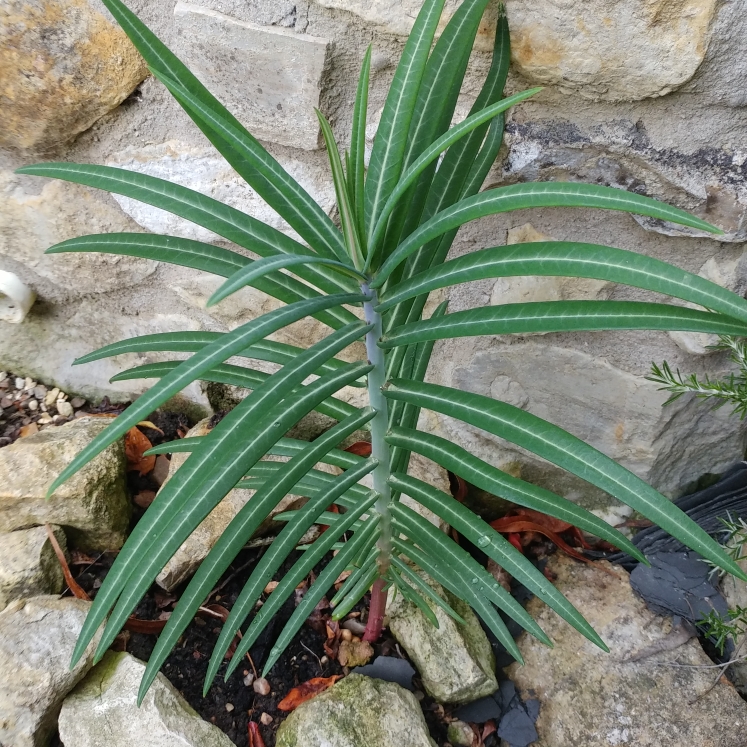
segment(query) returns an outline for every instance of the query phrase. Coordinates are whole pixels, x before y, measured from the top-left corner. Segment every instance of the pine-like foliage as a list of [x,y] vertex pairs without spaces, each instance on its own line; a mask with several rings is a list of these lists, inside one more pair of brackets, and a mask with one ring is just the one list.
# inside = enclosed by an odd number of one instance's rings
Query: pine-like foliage
[[[182,265],[227,278],[210,304],[249,284],[286,304],[227,333],[181,332],[144,336],[115,343],[83,357],[78,364],[128,352],[170,351],[192,354],[186,360],[142,366],[118,375],[118,379],[146,377],[160,380],[83,450],[53,484],[50,492],[157,407],[195,380],[227,382],[253,391],[207,435],[168,447],[191,453],[136,526],[99,591],[73,656],[78,659],[103,621],[109,618],[96,655],[101,657],[166,562],[224,496],[237,485],[257,490],[226,530],[187,587],[159,639],[143,679],[141,698],[200,604],[254,531],[287,493],[308,495],[308,504],[293,514],[257,565],[231,611],[210,663],[205,689],[211,684],[237,631],[246,622],[264,588],[308,528],[316,522],[330,527],[301,555],[253,619],[227,669],[228,676],[296,585],[334,548],[339,549],[296,608],[265,663],[266,672],[343,569],[354,570],[332,602],[341,617],[372,587],[372,625],[380,622],[387,587],[392,586],[428,613],[429,589],[411,569],[413,563],[470,605],[516,659],[522,658],[498,610],[542,641],[550,641],[526,611],[463,549],[399,499],[405,494],[444,519],[599,647],[605,644],[576,609],[496,531],[450,496],[407,474],[410,453],[421,454],[483,489],[572,524],[644,560],[627,539],[597,517],[552,492],[506,474],[453,443],[416,428],[421,407],[463,421],[524,448],[615,496],[715,563],[744,578],[738,567],[708,535],[651,487],[595,449],[556,426],[514,406],[482,396],[424,382],[434,341],[464,336],[620,329],[682,330],[744,336],[747,332],[747,301],[716,285],[648,256],[603,246],[560,241],[489,247],[447,262],[448,252],[459,226],[487,215],[532,207],[578,207],[625,211],[718,233],[716,228],[676,208],[624,191],[579,183],[529,183],[479,191],[502,145],[504,112],[540,89],[502,98],[509,61],[508,21],[499,19],[492,65],[467,119],[450,127],[477,28],[488,0],[464,0],[434,44],[444,0],[425,0],[407,41],[388,94],[367,169],[363,159],[371,51],[363,59],[349,149],[341,156],[327,121],[319,115],[335,185],[341,225],[337,227],[311,197],[120,0],[103,0],[158,78],[227,161],[300,237],[298,241],[227,205],[161,179],[105,166],[49,163],[21,169],[20,173],[59,178],[135,198],[199,224],[260,258],[184,238],[136,233],[87,236],[57,244],[49,252],[89,251],[129,255]],[[708,311],[664,303],[569,301],[498,305],[450,314],[442,304],[428,319],[422,317],[429,292],[469,281],[522,275],[586,277],[627,284],[697,304]],[[306,349],[270,341],[270,335],[307,316],[329,327],[330,335]],[[294,424],[314,409],[339,422],[311,444],[283,437]],[[335,448],[362,426],[370,430],[372,454],[366,459]],[[367,386],[368,407],[356,408],[334,395],[347,385]],[[365,339],[368,360],[350,364],[337,357],[348,345]],[[256,360],[281,364],[271,376],[252,367]],[[320,461],[344,469],[337,477],[314,468]],[[332,502],[344,508],[341,514],[325,513]],[[262,460],[267,454],[289,457],[285,462]],[[240,367],[225,362],[234,355],[245,360]],[[359,483],[371,473],[373,490]]]

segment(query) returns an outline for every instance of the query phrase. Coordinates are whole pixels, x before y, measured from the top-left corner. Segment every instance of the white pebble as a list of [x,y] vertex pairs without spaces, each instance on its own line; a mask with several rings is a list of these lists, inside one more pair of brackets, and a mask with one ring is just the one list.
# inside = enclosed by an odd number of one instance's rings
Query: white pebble
[[73,407],[69,402],[58,400],[56,404],[58,413],[61,417],[66,418],[73,416]]
[[52,422],[53,422],[53,418],[47,413],[43,413],[40,417],[38,421],[39,424],[44,425],[48,424]]
[[37,384],[38,383],[28,377],[27,376],[24,382],[24,387],[23,387],[25,391],[29,391],[35,388]]
[[0,381],[2,381],[7,378],[7,372],[3,371],[1,372],[0,373]]
[[271,690],[270,684],[267,679],[263,678],[258,678],[253,684],[253,688],[255,692],[261,695],[268,695]]
[[273,717],[265,712],[263,712],[260,717],[260,721],[263,725],[267,726],[271,724],[273,721]]
[[248,687],[252,685],[254,681],[255,677],[253,673],[247,673],[244,677],[243,679],[244,685]]
[[233,711],[235,707],[234,705],[230,703],[226,703],[225,706],[226,711],[229,712],[229,713]]
[[60,392],[59,388],[55,387],[47,393],[44,399],[44,402],[47,407],[50,407],[54,405]]
[[28,403],[28,409],[34,411],[38,409],[39,405],[37,400],[35,399],[30,399]]
[[25,380],[22,378],[17,377],[16,379],[15,377],[14,384],[16,389],[21,390],[24,388]]

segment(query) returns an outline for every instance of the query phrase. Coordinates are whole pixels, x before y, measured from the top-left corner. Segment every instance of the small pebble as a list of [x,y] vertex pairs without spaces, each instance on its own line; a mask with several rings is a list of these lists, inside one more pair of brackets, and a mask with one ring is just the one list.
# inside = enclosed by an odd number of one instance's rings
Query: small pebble
[[253,673],[247,673],[244,677],[243,679],[244,685],[248,687],[252,685],[254,681],[255,677]]
[[30,391],[34,389],[37,385],[37,382],[33,381],[31,378],[27,377],[24,381],[24,385],[23,388],[25,391]]
[[263,725],[268,726],[273,722],[273,717],[265,712],[263,712],[260,717],[260,721]]
[[344,628],[341,632],[341,636],[342,640],[347,641],[352,641],[353,637],[353,633],[349,630]]
[[24,426],[20,430],[20,438],[24,438],[38,433],[39,429],[37,423],[31,423]]
[[64,418],[72,417],[73,413],[73,407],[70,402],[62,401],[57,399],[57,410],[60,416]]
[[271,690],[271,686],[267,679],[263,678],[259,678],[253,682],[253,688],[256,693],[265,696],[269,694]]
[[14,382],[16,390],[21,390],[23,389],[25,384],[25,380],[22,378],[17,377]]
[[320,658],[320,661],[322,665],[326,665],[329,661],[329,660],[328,656],[324,655]]
[[170,465],[170,459],[164,454],[157,456],[154,469],[151,471],[151,476],[159,486],[163,484],[168,476]]
[[28,402],[28,409],[34,411],[38,409],[39,405],[38,401],[35,399],[30,399]]
[[6,389],[10,388],[11,384],[11,380],[6,376],[2,376],[2,378],[0,378],[0,389]]
[[57,400],[58,396],[60,392],[59,388],[55,387],[47,393],[44,399],[44,404],[48,407],[52,407]]
[[1,398],[0,401],[0,408],[5,409],[11,407],[13,400],[11,397],[6,397]]
[[70,402],[73,408],[78,409],[82,407],[86,404],[86,400],[83,398],[78,396],[73,398]]
[[47,392],[47,388],[43,385],[37,385],[33,390],[33,396],[39,400],[43,400],[46,396]]
[[273,592],[277,587],[280,583],[277,581],[271,581],[265,586],[264,591],[265,594],[269,594]]
[[234,705],[230,703],[226,703],[225,706],[226,711],[230,713],[231,712],[235,709]]
[[42,425],[50,424],[53,420],[52,416],[45,412],[39,418],[37,422]]
[[1,372],[0,373],[0,382],[1,382],[6,379],[8,375],[7,372],[3,371]]

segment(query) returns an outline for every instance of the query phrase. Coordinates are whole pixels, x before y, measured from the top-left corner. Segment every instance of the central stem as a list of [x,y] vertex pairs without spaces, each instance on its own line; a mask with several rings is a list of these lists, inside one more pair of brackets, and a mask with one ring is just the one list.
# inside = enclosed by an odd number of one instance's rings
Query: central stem
[[372,588],[368,623],[363,639],[371,642],[377,640],[381,631],[386,601],[386,592],[384,588],[384,579],[389,568],[392,549],[391,516],[390,510],[391,490],[388,480],[390,475],[390,450],[385,438],[389,426],[387,401],[382,391],[386,380],[386,372],[384,351],[377,345],[383,333],[381,315],[374,310],[378,302],[376,291],[371,290],[365,282],[361,287],[362,293],[370,298],[364,305],[364,310],[366,323],[373,325],[365,338],[368,362],[375,367],[367,375],[369,403],[376,413],[371,422],[371,456],[379,461],[373,472],[373,486],[378,495],[375,506],[379,519],[380,536],[377,543],[379,576]]

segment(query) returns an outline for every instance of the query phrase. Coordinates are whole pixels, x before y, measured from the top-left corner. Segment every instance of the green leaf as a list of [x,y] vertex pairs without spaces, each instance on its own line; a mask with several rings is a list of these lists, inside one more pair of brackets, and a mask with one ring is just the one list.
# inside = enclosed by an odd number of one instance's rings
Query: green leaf
[[477,128],[513,106],[541,91],[541,88],[534,88],[509,97],[467,117],[464,121],[450,129],[427,148],[423,152],[413,163],[401,177],[381,211],[375,228],[370,240],[369,251],[375,252],[379,247],[386,228],[386,222],[397,204],[409,188],[426,168],[438,158],[442,152]]
[[348,174],[348,180],[356,214],[359,236],[364,236],[365,229],[364,216],[365,143],[369,84],[372,49],[370,44],[366,51],[362,64],[356,95],[353,113],[351,143]]
[[616,210],[655,218],[717,234],[723,233],[720,229],[683,211],[652,199],[619,189],[581,183],[548,182],[542,183],[517,184],[486,191],[463,200],[443,210],[425,223],[416,231],[405,239],[387,259],[380,269],[370,287],[379,288],[394,268],[422,245],[448,231],[475,219],[489,215],[521,209],[544,207],[577,207]]
[[400,573],[404,577],[431,599],[435,604],[443,609],[448,615],[461,624],[465,624],[465,620],[439,595],[416,573],[405,563],[395,556],[391,560],[392,564]]
[[[314,252],[276,229],[226,204],[195,191],[171,182],[144,174],[112,167],[65,163],[44,163],[17,169],[17,173],[57,178],[122,195],[159,208],[197,224],[261,256],[271,256],[278,253],[314,256]],[[175,252],[181,246],[185,250],[178,253],[179,260],[190,266],[188,254],[200,254],[201,242],[165,237],[172,241],[160,243],[158,238],[144,238],[139,244],[133,237],[124,245],[130,255],[155,258],[153,246],[176,259]],[[298,269],[298,274],[329,293],[355,289],[348,280],[321,268]],[[102,238],[96,251],[116,253]],[[69,251],[73,244],[64,242],[53,247],[56,251]],[[213,251],[204,250],[207,256],[213,256],[219,249],[212,247]],[[246,264],[252,260],[235,255]],[[71,242],[84,242],[88,237],[82,237]],[[91,241],[97,241],[99,237],[91,237]]]
[[251,501],[245,504],[222,533],[218,541],[200,565],[195,575],[180,597],[176,607],[163,630],[151,655],[141,683],[138,699],[139,705],[162,664],[208,594],[245,544],[251,537],[268,514],[293,487],[298,479],[321,458],[333,446],[343,440],[373,416],[374,412],[369,408],[339,424],[323,434],[314,444],[309,444],[292,459],[279,479],[254,495]]
[[363,570],[356,582],[340,602],[331,617],[332,620],[338,621],[347,615],[362,598],[379,575],[379,570],[378,565],[374,562],[371,566]]
[[[160,405],[216,365],[272,333],[319,310],[333,307],[340,304],[361,302],[362,296],[340,294],[312,300],[298,302],[273,311],[244,324],[203,348],[163,378],[113,421],[111,425],[89,443],[71,462],[54,481],[48,490],[48,498],[56,489],[108,446],[117,440]],[[365,334],[365,328],[359,321],[361,334]]]
[[[325,117],[317,109],[316,113],[327,149],[340,217],[346,250],[346,257],[352,260],[355,267],[361,269],[364,264],[363,251],[359,234],[358,223],[349,192],[345,174],[340,157],[339,150],[331,127]],[[366,276],[360,276],[364,281]]]
[[390,568],[389,575],[396,588],[408,602],[418,607],[426,618],[435,629],[441,628],[439,622],[433,611],[415,589],[402,579],[402,577],[392,568]]
[[443,438],[411,429],[396,427],[391,429],[387,439],[391,446],[401,446],[424,456],[475,485],[518,505],[533,509],[571,524],[600,538],[605,539],[641,562],[648,562],[639,550],[622,534],[594,515],[550,491],[514,477],[488,464],[454,443]]
[[[137,567],[132,567],[109,619],[96,652],[98,660],[103,655],[137,604],[168,560],[235,484],[243,471],[257,462],[280,436],[350,378],[366,367],[352,364],[348,372],[328,375],[315,381],[274,408],[267,405],[277,402],[295,384],[308,364],[317,365],[321,349],[330,347],[331,341],[327,338],[322,347],[316,346],[290,370],[284,370],[276,374],[232,411],[211,432],[200,449],[192,454],[161,490],[149,511],[162,499],[161,505],[170,502],[168,512],[161,516],[158,523],[150,522],[149,544]],[[215,459],[215,448],[222,436],[220,459]],[[227,420],[228,426],[220,428]]]
[[406,144],[417,97],[432,43],[444,4],[444,0],[425,0],[406,43],[387,96],[380,120],[369,163],[368,173],[365,186],[365,221],[368,228],[366,243],[370,244],[371,233],[380,212],[399,178],[402,169]]
[[402,553],[455,596],[465,600],[482,619],[510,654],[519,662],[524,663],[520,652],[506,626],[490,602],[472,588],[472,584],[465,583],[454,568],[449,566],[442,558],[428,554],[420,548],[405,540],[395,537],[392,542],[396,550]]
[[470,253],[418,274],[383,293],[377,310],[382,313],[405,300],[441,288],[487,278],[526,276],[552,276],[592,278],[620,283],[661,293],[688,301],[747,322],[747,301],[722,287],[703,278],[656,259],[638,253],[592,244],[550,241],[496,247]]
[[[196,331],[161,333],[136,337],[128,339],[102,347],[75,360],[72,365],[78,365],[109,357],[130,353],[157,352],[196,352],[220,338],[224,333]],[[272,362],[284,365],[292,360],[305,349],[271,340],[261,340],[235,355],[239,357]],[[338,370],[346,365],[344,361],[332,359],[321,366],[317,374]],[[358,382],[354,382],[352,386],[364,386]]]
[[[289,619],[272,649],[263,669],[263,676],[269,671],[317,604],[351,560],[363,549],[370,546],[376,539],[377,517],[365,523],[364,527],[354,535],[328,564],[308,590]],[[244,636],[227,668],[226,680],[238,666],[244,653],[249,649],[267,623],[275,613],[288,594],[329,551],[334,543],[335,535],[328,537],[332,530],[328,530],[314,543],[312,547],[281,581],[279,585],[257,614]],[[350,511],[335,529],[341,531],[349,529],[346,525],[348,519],[351,525],[372,503],[367,503],[363,509]],[[277,602],[272,599],[278,593]]]
[[[303,412],[303,407],[310,402],[312,409],[318,397],[325,398],[324,393],[336,391],[335,387],[357,372],[357,364],[319,379],[275,408],[283,395],[303,380],[321,360],[348,344],[352,330],[333,334],[318,343],[264,383],[224,417],[162,488],[145,514],[132,530],[129,538],[115,560],[85,622],[73,655],[73,661],[77,661],[117,599],[128,580],[137,570],[136,563],[148,558],[148,551],[162,532],[166,531],[175,516],[182,516],[182,510],[193,495],[200,495],[204,484],[217,472],[210,494],[201,498],[216,503],[234,486],[243,472],[266,453],[267,449],[283,435],[282,422],[292,416],[292,411]],[[203,504],[196,500],[190,507],[192,513],[204,510]],[[275,417],[277,408],[282,411]],[[264,433],[259,426],[265,425]]]
[[451,538],[413,510],[401,503],[393,503],[392,508],[392,516],[405,533],[422,548],[428,548],[428,554],[438,556],[440,561],[451,567],[459,578],[463,589],[471,586],[474,591],[488,600],[512,618],[531,634],[543,643],[550,644],[550,640],[538,625],[517,600],[496,581],[469,553],[454,542]]
[[[249,389],[254,389],[266,381],[270,374],[248,368],[220,363],[201,375],[200,380],[221,383]],[[151,364],[147,364],[120,372],[111,378],[111,382],[127,380],[150,378],[161,378],[167,375],[181,365],[181,361],[167,361]],[[358,412],[357,408],[338,398],[332,397],[316,406],[315,410],[336,420],[341,420]]]
[[507,540],[482,519],[452,497],[421,481],[408,475],[394,474],[390,479],[391,486],[414,499],[440,517],[497,563],[587,638],[596,642],[596,635],[593,629],[581,614],[531,562],[517,551]]
[[[350,576],[344,581],[339,589],[329,602],[331,608],[335,608],[358,581],[364,573],[368,572],[371,566],[377,566],[377,559],[379,552],[378,548],[374,546],[363,556],[363,560],[357,558],[344,570],[352,570]],[[359,519],[351,528],[358,531],[364,527],[365,522]],[[329,525],[332,526],[345,515],[335,514],[336,518],[334,522]]]
[[383,337],[379,344],[384,349],[425,341],[468,336],[624,329],[674,330],[745,336],[747,332],[747,324],[725,315],[665,304],[628,301],[553,301],[501,305],[466,310],[434,319],[424,320],[401,326]]
[[[378,463],[370,459],[362,462],[356,467],[335,478],[330,485],[319,490],[283,529],[276,539],[268,548],[256,566],[233,605],[231,611],[213,651],[206,679],[212,681],[237,631],[241,627],[268,583],[304,534],[313,524],[322,511],[366,475],[372,471]],[[334,536],[339,537],[341,532],[334,531]],[[366,500],[371,501],[370,490]]]
[[[391,383],[385,395],[393,399],[401,398],[426,408],[463,421],[509,441],[576,475],[627,504],[689,547],[728,571],[747,581],[747,575],[739,567],[710,536],[677,507],[645,482],[607,456],[560,428],[530,413],[508,404],[487,397],[450,388],[416,382],[398,380]],[[619,541],[610,540],[621,547]]]
[[267,275],[279,269],[296,265],[321,264],[337,269],[345,274],[365,280],[365,278],[348,265],[321,257],[283,255],[264,258],[242,268],[230,276],[227,281],[216,290],[208,300],[206,306],[211,307],[238,290],[249,285],[256,285],[257,281]]
[[347,258],[340,233],[329,217],[298,182],[245,130],[238,127],[213,106],[203,101],[166,72],[151,65],[151,71],[166,87],[211,142],[244,180],[317,252],[343,261]]

